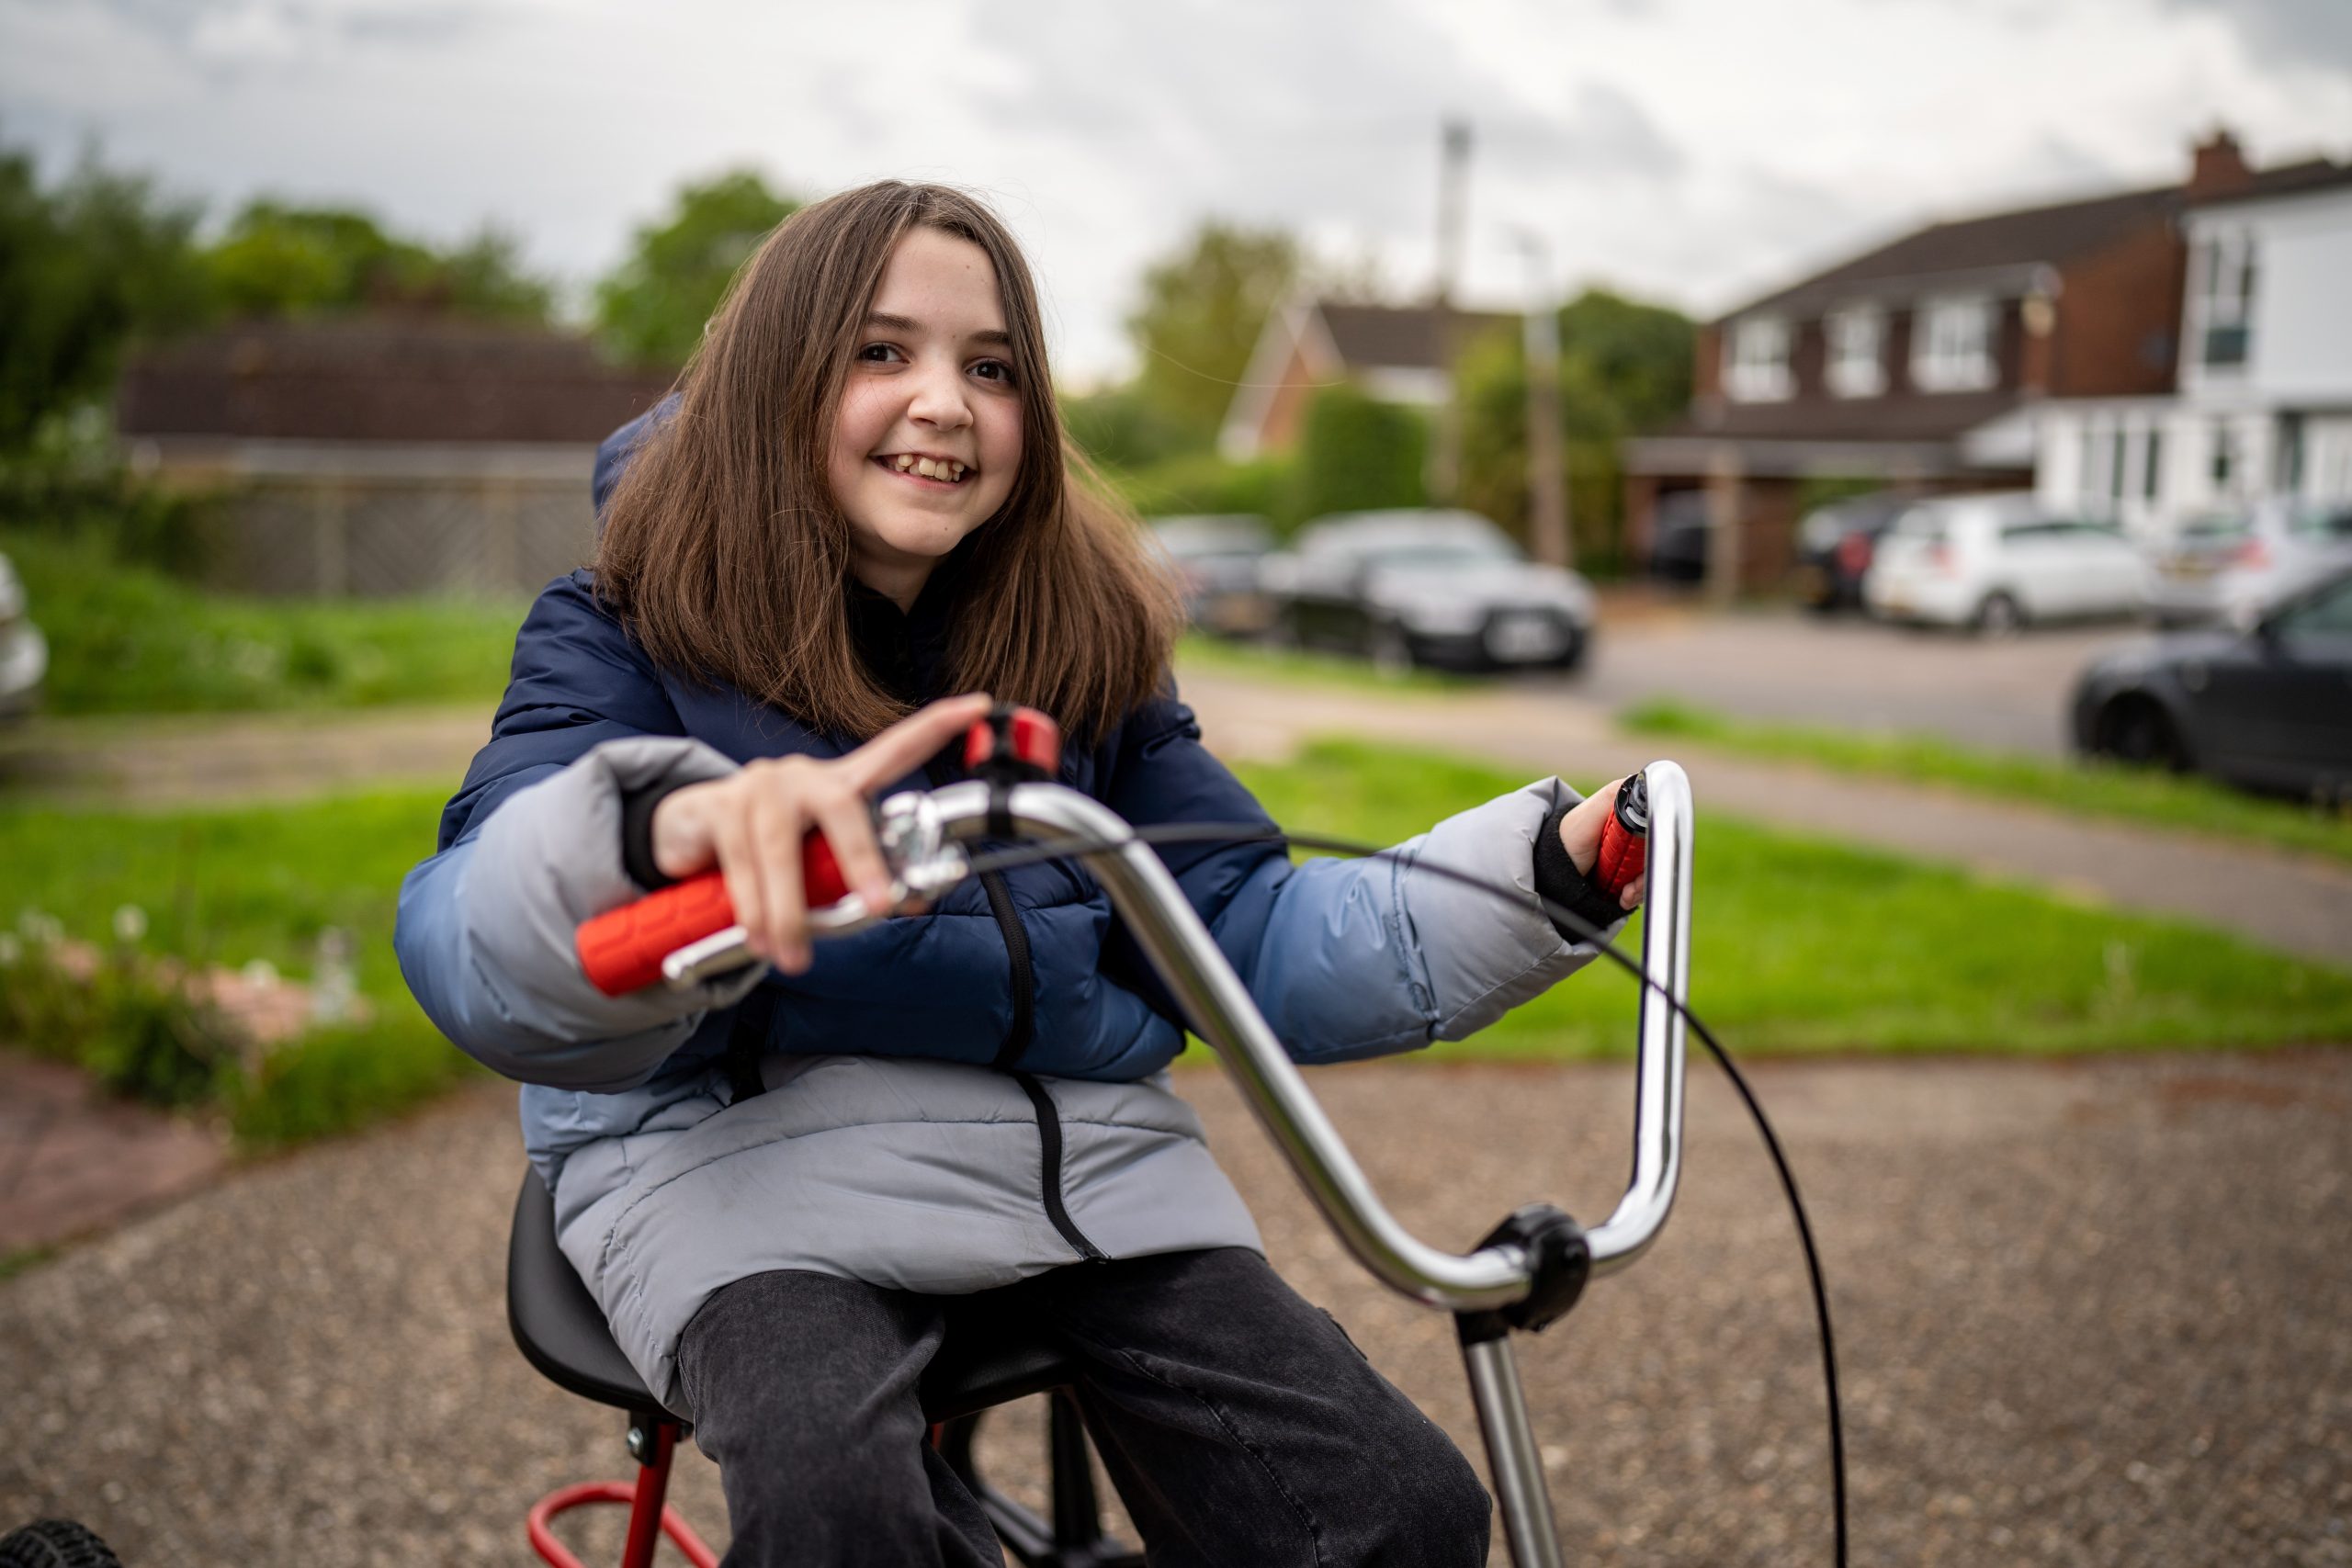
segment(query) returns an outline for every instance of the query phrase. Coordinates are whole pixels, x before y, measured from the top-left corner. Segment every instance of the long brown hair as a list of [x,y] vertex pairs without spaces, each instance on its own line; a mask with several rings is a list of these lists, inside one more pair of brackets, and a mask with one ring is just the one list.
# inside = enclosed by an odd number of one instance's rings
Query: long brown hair
[[827,483],[827,450],[849,366],[893,248],[910,228],[931,227],[979,245],[995,267],[1022,410],[1022,461],[1008,500],[967,542],[948,651],[948,691],[981,690],[1045,710],[1078,736],[1101,736],[1162,681],[1179,617],[1170,588],[1146,558],[1135,519],[1111,502],[1065,434],[1053,390],[1033,278],[1008,231],[978,200],[945,186],[881,181],[803,208],[773,231],[738,276],[678,383],[679,406],[646,437],[612,497],[595,565],[597,589],[656,663],[704,684],[728,683],[822,730],[865,739],[910,710],[868,671],[853,642],[847,606],[854,536]]

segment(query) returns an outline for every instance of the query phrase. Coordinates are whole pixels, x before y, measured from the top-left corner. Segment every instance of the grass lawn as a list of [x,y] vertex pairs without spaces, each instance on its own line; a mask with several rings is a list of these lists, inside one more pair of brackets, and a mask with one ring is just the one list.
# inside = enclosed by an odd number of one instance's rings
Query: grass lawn
[[30,612],[51,646],[44,709],[57,715],[208,712],[494,700],[504,687],[514,638],[528,601],[445,597],[374,602],[257,599],[211,593],[144,568],[121,563],[98,543],[14,533],[0,536],[0,547],[24,578]]
[[[1905,861],[1707,817],[1697,839],[1693,1004],[1736,1051],[1973,1051],[2043,1053],[2174,1045],[2243,1045],[2352,1039],[2352,975],[2290,959],[2184,923],[2115,915]],[[34,908],[61,919],[71,936],[102,941],[120,904],[147,911],[146,950],[232,966],[265,958],[292,976],[308,976],[319,931],[336,925],[356,938],[358,985],[376,1010],[368,1026],[310,1037],[234,1096],[229,1112],[243,1141],[257,1146],[345,1130],[413,1104],[474,1069],[432,1029],[406,993],[390,945],[397,885],[430,847],[442,795],[436,790],[350,795],[301,804],[162,813],[0,807],[0,926]],[[1289,764],[1243,769],[1276,818],[1310,831],[1391,842],[1524,781],[1485,766],[1355,744],[1321,744]],[[1634,983],[1598,966],[1450,1054],[1553,1058],[1612,1055],[1631,1049]]]
[[[2074,905],[2030,889],[1991,885],[1962,873],[1702,813],[1694,846],[1692,1006],[1734,1052],[1955,1051],[2037,1054],[2157,1046],[2214,1046],[2352,1040],[2352,975],[2270,953],[2207,928]],[[1276,820],[1305,830],[1395,843],[1450,813],[1523,784],[1524,778],[1476,763],[1340,742],[1318,744],[1290,764],[1239,769]],[[1441,1048],[1454,1055],[1556,1057],[1631,1053],[1636,983],[1612,966],[1597,965],[1471,1041]],[[1638,919],[1621,939],[1638,955]]]
[[1304,682],[1374,691],[1443,691],[1476,684],[1471,678],[1419,668],[1390,673],[1378,671],[1366,661],[1329,653],[1238,643],[1192,631],[1182,638],[1176,655],[1180,668],[1281,682]]
[[310,976],[319,933],[333,925],[356,938],[356,979],[375,1015],[366,1026],[315,1034],[275,1059],[260,1083],[246,1085],[229,1110],[237,1133],[247,1145],[263,1145],[347,1130],[413,1104],[471,1071],[469,1062],[437,1033],[407,994],[390,944],[397,886],[405,871],[432,850],[441,790],[344,795],[300,805],[158,813],[0,807],[0,927],[13,927],[27,908],[60,919],[71,938],[104,942],[118,907],[136,904],[148,915],[145,950],[234,968],[261,958],[293,978]]
[[1840,772],[1951,786],[1969,793],[2160,827],[2256,840],[2285,849],[2352,861],[2352,814],[2245,794],[2208,779],[2103,762],[2054,761],[2029,755],[1975,750],[1933,737],[1913,734],[1877,734],[1748,721],[1669,701],[1635,705],[1619,716],[1620,726],[1636,734],[1691,739],[1706,746],[1758,757],[1801,761]]

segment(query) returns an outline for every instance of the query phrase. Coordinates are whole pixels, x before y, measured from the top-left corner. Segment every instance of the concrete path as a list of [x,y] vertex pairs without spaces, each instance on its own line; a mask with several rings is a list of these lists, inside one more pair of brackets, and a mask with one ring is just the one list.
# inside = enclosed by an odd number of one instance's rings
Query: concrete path
[[[2226,1056],[1758,1064],[1753,1077],[1793,1156],[1825,1249],[1844,1359],[1857,1565],[2165,1568],[2346,1562],[2352,1532],[2352,1052]],[[539,1380],[509,1343],[501,1294],[507,1220],[522,1163],[510,1089],[485,1085],[397,1126],[243,1169],[210,1190],[0,1284],[0,1529],[41,1513],[79,1516],[113,1540],[132,1568],[527,1563],[524,1513],[556,1485],[625,1473],[621,1418]],[[1639,1265],[1596,1283],[1570,1320],[1519,1350],[1544,1461],[1573,1562],[1600,1568],[1811,1568],[1829,1562],[1822,1385],[1801,1262],[1770,1168],[1721,1077],[1694,1063],[1685,1179],[1672,1224]],[[1388,1064],[1315,1071],[1310,1080],[1399,1220],[1435,1245],[1465,1247],[1519,1202],[1549,1197],[1586,1218],[1605,1212],[1623,1183],[1633,1087],[1623,1066]],[[1372,1282],[1319,1223],[1221,1074],[1179,1073],[1286,1279],[1338,1315],[1373,1360],[1476,1456],[1480,1439],[1444,1321]],[[1034,1499],[1043,1450],[1033,1408],[1001,1420],[982,1456],[998,1476]],[[727,1534],[711,1465],[689,1453],[675,1498],[715,1544]],[[616,1518],[566,1531],[589,1562],[617,1559]]]
[[1691,777],[1702,824],[1711,809],[1871,847],[1964,865],[1982,874],[2046,886],[2123,908],[2178,916],[2222,928],[2267,946],[2352,967],[2352,865],[2239,842],[2144,829],[1907,784],[1875,782],[1803,766],[1736,758],[1686,744],[1623,736],[1599,709],[1544,693],[1500,689],[1429,694],[1275,687],[1227,676],[1193,673],[1183,684],[1211,746],[1231,755],[1279,757],[1306,737],[1341,732],[1491,758],[1590,787],[1666,754],[1683,763]]

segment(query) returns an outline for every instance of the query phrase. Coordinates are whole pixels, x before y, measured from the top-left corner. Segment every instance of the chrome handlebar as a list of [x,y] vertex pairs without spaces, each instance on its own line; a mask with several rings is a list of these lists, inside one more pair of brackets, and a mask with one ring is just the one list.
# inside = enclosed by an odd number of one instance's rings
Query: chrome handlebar
[[[1457,1255],[1430,1246],[1407,1232],[1384,1204],[1165,864],[1118,815],[1091,797],[1056,784],[1025,783],[1011,786],[1005,804],[1020,837],[1046,847],[1065,846],[1090,867],[1199,1035],[1218,1051],[1251,1107],[1327,1219],[1364,1267],[1396,1290],[1430,1305],[1459,1313],[1504,1307],[1526,1296],[1532,1278],[1524,1250],[1508,1243]],[[1641,967],[1650,983],[1640,989],[1633,1174],[1611,1217],[1586,1233],[1594,1275],[1611,1272],[1634,1259],[1654,1241],[1670,1211],[1679,1178],[1682,1138],[1686,1030],[1679,1005],[1688,997],[1692,814],[1689,780],[1679,764],[1659,761],[1645,770],[1650,806],[1647,909]],[[905,891],[931,893],[965,874],[961,843],[989,833],[990,786],[973,780],[885,803],[884,824]],[[673,953],[666,970],[673,983],[687,983],[743,962],[740,927]],[[855,930],[874,919],[854,897],[823,914],[823,931]]]

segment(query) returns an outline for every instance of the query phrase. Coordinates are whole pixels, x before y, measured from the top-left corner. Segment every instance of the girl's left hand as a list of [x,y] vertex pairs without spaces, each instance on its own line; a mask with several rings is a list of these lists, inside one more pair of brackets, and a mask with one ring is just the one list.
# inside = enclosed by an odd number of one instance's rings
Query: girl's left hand
[[[1603,829],[1612,810],[1616,795],[1624,780],[1616,778],[1586,796],[1566,815],[1558,828],[1562,843],[1578,872],[1589,875],[1598,859]],[[1641,903],[1646,888],[1645,871],[1626,886],[1619,899],[1621,908],[1630,911]]]

